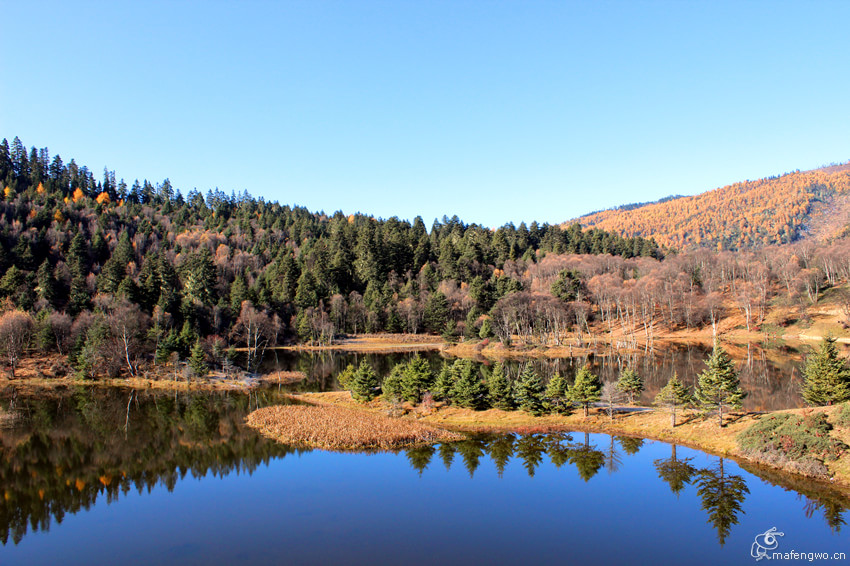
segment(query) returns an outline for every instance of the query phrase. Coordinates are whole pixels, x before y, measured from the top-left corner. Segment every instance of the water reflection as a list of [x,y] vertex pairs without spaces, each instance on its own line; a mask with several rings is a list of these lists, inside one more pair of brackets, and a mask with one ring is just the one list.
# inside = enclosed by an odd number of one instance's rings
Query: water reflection
[[698,470],[697,491],[702,501],[702,508],[708,513],[709,521],[716,529],[719,543],[723,545],[731,530],[732,526],[738,523],[741,506],[749,490],[742,476],[724,473],[724,459],[719,457],[719,462],[714,466]]
[[[704,361],[710,353],[709,349],[700,345],[676,344],[658,348],[649,353],[631,353],[612,349],[570,358],[515,360],[504,363],[509,379],[517,379],[525,364],[531,363],[545,382],[557,372],[571,380],[582,365],[588,362],[603,382],[615,381],[626,366],[634,369],[645,379],[645,390],[637,401],[648,406],[675,371],[686,386],[695,386],[698,375],[705,369]],[[739,371],[742,385],[749,393],[744,402],[744,409],[752,411],[769,411],[803,406],[800,394],[800,368],[804,353],[783,347],[767,348],[754,344],[726,346]],[[277,350],[267,355],[260,371],[273,375],[278,371],[301,371],[307,376],[306,380],[289,388],[298,391],[323,391],[340,389],[335,376],[349,364],[357,365],[365,358],[379,375],[387,376],[395,364],[409,361],[415,352],[388,354],[369,354],[340,351],[313,351],[297,352],[286,350]],[[436,374],[443,359],[437,350],[418,353],[428,360]],[[492,362],[481,357],[477,362],[479,370],[483,376]]]
[[693,477],[698,470],[690,464],[690,458],[680,459],[677,458],[677,445],[671,445],[671,457],[668,459],[659,459],[654,461],[655,467],[660,478],[668,484],[672,492],[678,497],[686,485],[690,484]]
[[250,396],[231,393],[192,394],[176,393],[171,394],[78,388],[49,398],[15,397],[16,411],[23,423],[13,429],[3,430],[0,436],[0,483],[4,492],[0,504],[0,541],[18,543],[28,531],[48,531],[52,522],[61,523],[65,514],[91,508],[101,496],[111,503],[134,488],[138,493],[163,484],[170,492],[183,477],[223,476],[232,473],[252,473],[257,467],[295,451],[262,438],[244,425],[245,416],[254,406],[280,402],[279,398],[267,393]]
[[[235,473],[253,475],[255,471],[298,451],[266,440],[244,425],[245,415],[254,408],[284,401],[276,392],[187,394],[78,388],[48,398],[16,397],[15,406],[22,418],[18,426],[0,433],[2,498],[0,502],[0,541],[18,543],[30,532],[48,530],[71,514],[126,497],[133,489],[141,494],[163,485],[170,493],[183,478],[222,477]],[[574,477],[576,493],[614,489],[620,478],[638,482],[642,492],[653,493],[652,483],[677,496],[670,504],[687,507],[688,512],[702,513],[722,546],[744,515],[746,505],[763,504],[775,491],[750,494],[748,483],[760,485],[755,477],[738,472],[738,465],[689,450],[685,458],[676,453],[681,449],[665,445],[628,437],[582,433],[474,434],[462,441],[407,449],[398,454],[404,469],[410,469],[424,486],[436,475],[463,476],[476,481],[464,483],[464,490],[498,481],[509,487],[526,477],[543,486],[556,485]],[[845,524],[846,497],[831,491],[822,492],[805,481],[741,466],[768,482],[799,493],[801,515],[822,517],[834,533]],[[323,496],[337,501],[341,495],[332,488],[326,497],[317,492],[317,505],[326,505]],[[11,399],[8,394],[0,399],[7,408]],[[354,462],[363,455],[345,455]],[[376,474],[389,473],[383,468],[374,468]],[[649,467],[650,475],[639,472]]]
[[[507,434],[480,434],[466,440],[432,447],[415,447],[405,451],[410,466],[421,475],[435,455],[439,456],[447,470],[451,469],[457,453],[461,456],[463,465],[470,478],[474,477],[485,456],[489,456],[500,479],[511,460],[518,460],[530,478],[534,478],[537,471],[545,462],[545,456],[557,469],[567,465],[573,465],[580,479],[589,483],[604,467],[610,475],[618,472],[624,464],[624,460],[637,454],[645,441],[628,437],[619,437],[612,435],[592,435],[603,441],[594,443],[589,433],[581,433],[577,442],[571,433],[537,434]],[[670,445],[670,458],[655,459],[653,463],[658,477],[677,498],[689,487],[695,490],[708,523],[714,528],[720,546],[724,545],[734,525],[738,523],[743,512],[743,505],[750,491],[743,476],[729,473],[724,458],[712,458],[710,464],[704,467],[693,466],[694,457],[680,458],[677,454],[678,446]],[[800,496],[804,499],[803,511],[808,518],[820,512],[832,530],[837,533],[845,523],[844,514],[847,508],[840,498],[826,493],[818,496],[810,494]]]

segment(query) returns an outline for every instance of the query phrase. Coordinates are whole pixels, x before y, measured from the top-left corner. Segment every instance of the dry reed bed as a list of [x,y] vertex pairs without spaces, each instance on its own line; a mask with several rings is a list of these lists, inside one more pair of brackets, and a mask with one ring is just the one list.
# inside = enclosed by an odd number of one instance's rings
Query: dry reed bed
[[285,405],[258,409],[247,416],[247,424],[269,438],[283,443],[332,450],[343,450],[396,449],[408,446],[446,441],[463,440],[461,435],[404,419],[391,418],[383,415],[347,408],[324,405]]

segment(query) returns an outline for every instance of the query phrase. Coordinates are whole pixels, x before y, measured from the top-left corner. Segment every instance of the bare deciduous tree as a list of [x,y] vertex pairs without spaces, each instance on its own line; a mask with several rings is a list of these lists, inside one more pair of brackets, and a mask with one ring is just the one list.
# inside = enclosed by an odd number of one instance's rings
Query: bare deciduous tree
[[27,313],[17,310],[4,312],[0,318],[0,347],[9,364],[11,377],[15,378],[15,371],[19,363],[21,356],[30,342],[34,325],[32,319]]

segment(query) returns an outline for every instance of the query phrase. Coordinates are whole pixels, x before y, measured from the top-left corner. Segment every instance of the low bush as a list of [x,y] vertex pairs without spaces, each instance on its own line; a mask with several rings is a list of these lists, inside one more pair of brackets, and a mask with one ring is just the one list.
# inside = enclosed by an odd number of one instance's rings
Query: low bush
[[737,440],[739,446],[744,454],[758,461],[782,467],[791,471],[808,475],[827,477],[829,473],[824,461],[838,459],[848,446],[830,435],[832,427],[824,413],[807,414],[801,417],[793,414],[781,413],[766,416],[738,435]]
[[840,426],[845,426],[850,427],[850,402],[844,402],[841,406],[835,417],[835,422]]

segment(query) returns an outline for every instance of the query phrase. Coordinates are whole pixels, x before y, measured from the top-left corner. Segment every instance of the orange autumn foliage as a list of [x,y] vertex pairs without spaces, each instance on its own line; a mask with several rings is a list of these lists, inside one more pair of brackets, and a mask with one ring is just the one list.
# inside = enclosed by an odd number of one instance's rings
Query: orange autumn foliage
[[653,237],[659,244],[676,248],[694,247],[698,245],[730,250],[790,242],[798,237],[812,216],[831,206],[837,198],[850,196],[850,166],[839,166],[737,183],[694,196],[679,198],[626,210],[607,210],[584,216],[578,220],[584,226],[616,232],[626,237]]

